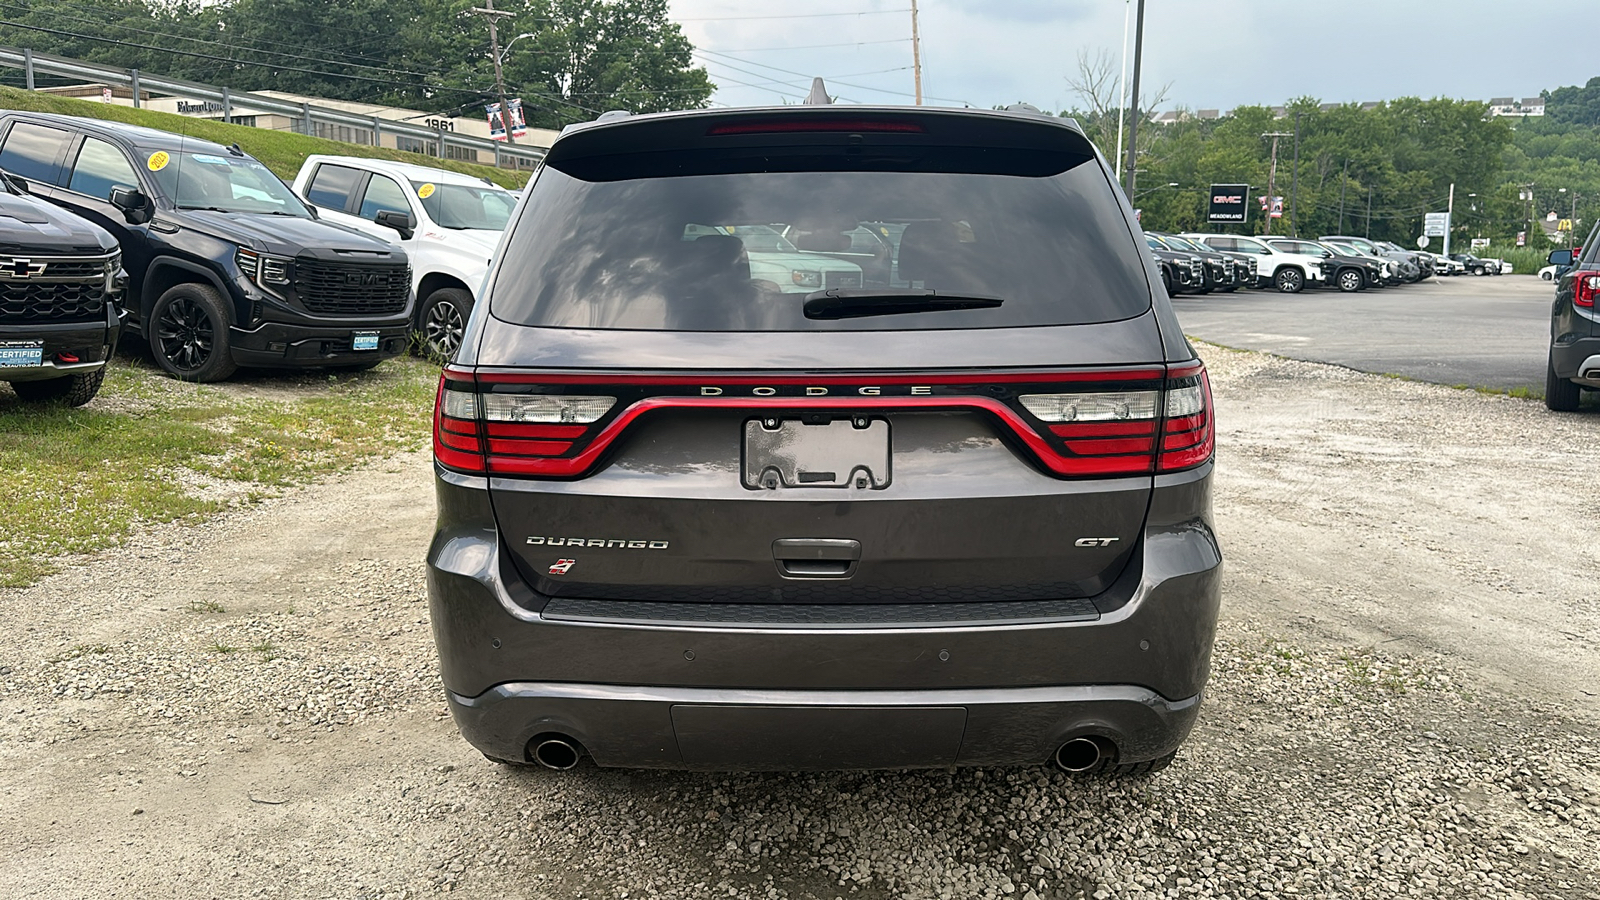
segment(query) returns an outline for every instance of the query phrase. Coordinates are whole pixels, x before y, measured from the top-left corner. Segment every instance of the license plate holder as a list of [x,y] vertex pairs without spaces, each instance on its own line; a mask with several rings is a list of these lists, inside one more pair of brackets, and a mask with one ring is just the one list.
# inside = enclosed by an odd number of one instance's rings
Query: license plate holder
[[743,440],[743,484],[749,489],[818,488],[883,490],[891,481],[890,423],[884,419],[808,417],[804,419],[750,419],[745,422]]
[[378,350],[379,331],[357,331],[352,333],[352,349],[357,351]]
[[43,341],[14,341],[12,342],[0,342],[0,368],[38,367],[43,365]]

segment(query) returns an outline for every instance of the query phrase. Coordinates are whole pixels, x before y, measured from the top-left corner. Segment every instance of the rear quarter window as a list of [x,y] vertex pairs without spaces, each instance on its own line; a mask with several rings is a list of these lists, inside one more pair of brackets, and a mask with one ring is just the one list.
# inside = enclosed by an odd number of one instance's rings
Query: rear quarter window
[[317,169],[306,191],[307,199],[312,205],[336,211],[344,211],[348,208],[351,194],[362,173],[358,170],[349,167],[329,164],[320,164]]
[[[513,229],[491,290],[493,316],[513,324],[572,328],[722,331],[890,330],[1061,325],[1110,321],[1138,316],[1152,305],[1144,261],[1106,174],[1092,156],[1031,158],[1017,164],[975,163],[971,152],[927,146],[859,171],[848,156],[828,157],[812,147],[805,158],[718,159],[714,153],[648,154],[604,162],[546,163]],[[807,296],[834,289],[865,291],[918,291],[1003,298],[1000,307],[900,313],[847,319],[810,319],[802,312]]]
[[25,179],[47,185],[59,185],[62,158],[71,134],[59,129],[17,121],[10,129],[0,150],[0,167]]

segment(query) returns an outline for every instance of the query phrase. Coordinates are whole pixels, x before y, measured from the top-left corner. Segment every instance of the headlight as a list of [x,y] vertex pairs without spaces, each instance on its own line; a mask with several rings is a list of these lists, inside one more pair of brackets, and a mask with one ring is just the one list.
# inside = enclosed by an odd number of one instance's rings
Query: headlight
[[273,286],[285,286],[290,283],[289,268],[291,261],[288,257],[266,254],[243,248],[236,250],[236,261],[243,275],[254,284],[273,296],[282,296]]
[[821,273],[817,271],[799,270],[792,270],[791,276],[794,284],[799,286],[812,287],[819,287],[821,284]]

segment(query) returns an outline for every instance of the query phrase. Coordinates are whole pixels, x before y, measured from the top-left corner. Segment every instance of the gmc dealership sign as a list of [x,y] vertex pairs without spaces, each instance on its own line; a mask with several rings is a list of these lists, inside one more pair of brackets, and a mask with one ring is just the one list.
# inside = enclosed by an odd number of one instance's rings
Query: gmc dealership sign
[[1249,185],[1211,185],[1210,193],[1208,221],[1213,224],[1233,223],[1237,224],[1247,222],[1247,200],[1249,192]]

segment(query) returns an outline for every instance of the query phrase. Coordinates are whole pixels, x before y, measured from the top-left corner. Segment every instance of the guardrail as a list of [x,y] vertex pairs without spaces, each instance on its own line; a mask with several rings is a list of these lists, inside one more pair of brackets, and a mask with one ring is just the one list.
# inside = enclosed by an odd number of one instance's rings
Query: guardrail
[[256,111],[281,114],[295,120],[297,132],[314,135],[316,122],[370,129],[376,146],[382,134],[388,134],[438,143],[442,155],[446,145],[491,152],[497,168],[503,158],[524,159],[536,164],[545,157],[545,149],[523,144],[506,144],[490,139],[458,134],[403,122],[247,92],[237,92],[221,87],[38,52],[29,49],[0,46],[0,66],[23,69],[28,90],[33,90],[35,72],[130,88],[135,108],[141,106],[143,92],[222,104],[223,121],[231,120],[234,103]]

